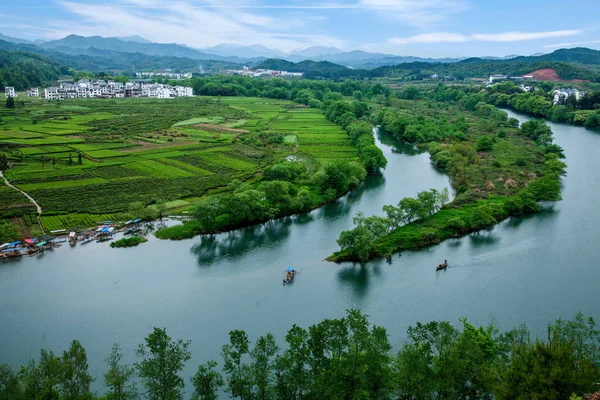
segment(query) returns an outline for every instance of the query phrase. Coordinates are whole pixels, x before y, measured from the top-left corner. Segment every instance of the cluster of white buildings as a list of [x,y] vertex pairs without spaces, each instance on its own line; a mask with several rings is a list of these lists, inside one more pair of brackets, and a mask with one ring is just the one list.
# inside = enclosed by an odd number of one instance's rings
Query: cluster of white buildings
[[162,77],[172,79],[187,79],[192,78],[192,73],[190,72],[184,73],[162,72],[137,72],[135,73],[137,78],[143,78]]
[[183,97],[193,97],[193,88],[184,86],[174,86],[167,84],[150,83],[130,82],[124,83],[112,81],[83,79],[77,82],[62,82],[57,86],[51,87],[44,89],[44,98],[47,100],[62,100],[70,98],[119,98],[142,97],[166,98]]
[[553,101],[553,105],[564,104],[570,96],[574,96],[575,100],[579,100],[585,96],[586,92],[573,88],[558,88],[554,90]]
[[535,80],[534,76],[530,75],[516,76],[510,76],[502,74],[491,74],[489,78],[488,83],[491,84],[496,81],[506,80],[521,81],[526,81],[526,80],[530,81]]
[[245,65],[242,70],[228,70],[227,73],[234,75],[244,76],[251,77],[302,77],[304,72],[297,72],[279,71],[268,69],[251,69]]

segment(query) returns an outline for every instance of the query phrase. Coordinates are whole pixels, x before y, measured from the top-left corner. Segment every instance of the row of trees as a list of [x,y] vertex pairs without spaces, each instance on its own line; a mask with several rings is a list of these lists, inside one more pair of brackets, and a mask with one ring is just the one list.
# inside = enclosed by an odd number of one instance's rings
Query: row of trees
[[368,260],[371,251],[379,239],[402,226],[419,219],[426,219],[441,209],[449,200],[449,190],[445,187],[441,192],[435,189],[419,192],[416,198],[406,197],[400,200],[396,206],[386,205],[382,208],[387,217],[373,216],[365,217],[361,211],[353,218],[354,228],[341,233],[337,241],[342,251],[349,251],[362,261]]
[[229,229],[243,225],[266,221],[282,216],[309,211],[323,202],[331,200],[356,187],[366,176],[366,170],[358,162],[338,161],[328,164],[316,171],[310,170],[304,162],[283,160],[264,169],[264,179],[260,184],[252,185],[235,180],[228,185],[230,190],[226,194],[203,198],[196,203],[192,214],[200,232],[212,233]]
[[[597,390],[596,383],[600,377],[600,334],[593,320],[579,313],[571,320],[558,319],[548,326],[546,339],[533,339],[525,326],[503,332],[493,325],[476,327],[463,318],[458,328],[445,321],[418,323],[408,329],[406,341],[393,353],[385,327],[371,325],[367,316],[356,310],[349,310],[344,318],[327,319],[306,329],[294,325],[285,336],[285,348],[281,349],[274,336],[268,333],[251,342],[246,332],[239,330],[230,331],[228,343],[222,347],[222,365],[213,360],[200,365],[191,380],[193,400],[216,400],[223,389],[230,397],[243,400],[338,399],[399,399],[404,400],[453,399],[565,399]],[[90,391],[93,378],[89,373],[86,351],[78,341],[73,341],[69,349],[59,356],[48,350],[41,350],[39,361],[31,360],[16,374],[5,364],[0,365],[0,399],[21,400],[134,400],[142,398],[154,400],[177,400],[185,398],[185,381],[180,373],[191,358],[190,341],[173,340],[164,329],[155,328],[136,349],[137,361],[133,366],[125,365],[120,347],[116,343],[106,360],[107,371],[102,378],[107,392],[99,398]]]
[[287,80],[276,78],[264,80],[237,76],[214,76],[210,77],[193,78],[183,83],[193,87],[195,94],[213,96],[236,96],[265,97],[285,99],[312,106],[318,106],[319,103],[309,104],[311,100],[322,102],[328,100],[331,93],[337,93],[343,96],[352,96],[357,92],[361,92],[358,96],[367,99],[381,95],[386,96],[391,93],[390,89],[378,83],[374,84],[366,81],[348,79],[340,82],[328,80]]

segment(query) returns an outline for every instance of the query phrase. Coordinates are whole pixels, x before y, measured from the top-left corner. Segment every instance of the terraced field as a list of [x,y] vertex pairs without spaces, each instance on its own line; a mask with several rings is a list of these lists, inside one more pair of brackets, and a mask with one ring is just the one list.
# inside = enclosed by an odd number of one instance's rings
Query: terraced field
[[[356,152],[345,132],[339,127],[326,120],[320,112],[288,101],[259,98],[220,98],[198,97],[167,100],[151,99],[78,99],[56,102],[25,98],[24,103],[14,111],[0,110],[0,151],[8,157],[13,167],[5,173],[11,182],[34,197],[45,211],[41,221],[47,229],[69,229],[88,226],[105,219],[124,218],[132,203],[140,202],[146,205],[158,202],[185,207],[187,199],[196,199],[210,190],[223,187],[235,179],[246,181],[257,177],[263,167],[291,154],[311,159],[320,164],[342,158],[356,158]],[[23,207],[23,197],[1,186],[0,218],[20,217],[25,221],[30,221],[31,207]]]

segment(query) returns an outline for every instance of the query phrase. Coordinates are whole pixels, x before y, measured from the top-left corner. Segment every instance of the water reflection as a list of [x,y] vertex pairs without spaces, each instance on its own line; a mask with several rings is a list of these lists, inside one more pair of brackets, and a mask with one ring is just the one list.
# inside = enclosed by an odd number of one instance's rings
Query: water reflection
[[256,225],[222,234],[218,235],[206,235],[202,236],[199,243],[192,246],[191,251],[197,258],[198,264],[203,265],[211,265],[221,257],[236,258],[240,258],[250,251],[258,248],[267,247],[271,248],[280,246],[289,236],[291,231],[290,228],[294,222],[292,217],[286,217],[281,219],[269,222],[264,225]]
[[382,277],[381,264],[385,261],[381,260],[376,260],[367,265],[358,263],[350,264],[340,269],[338,273],[338,279],[341,284],[350,288],[355,299],[359,301],[363,300],[369,292],[369,288],[373,277],[380,278]]
[[471,247],[475,248],[479,247],[492,245],[497,243],[500,241],[500,237],[496,235],[490,231],[484,231],[471,234],[469,236]]
[[558,215],[559,211],[554,208],[554,204],[549,204],[545,205],[542,205],[540,211],[536,213],[532,214],[527,214],[520,216],[516,217],[512,217],[506,222],[505,226],[510,229],[517,229],[522,223],[526,221],[534,218],[545,219],[555,219]]
[[418,155],[423,153],[424,151],[409,143],[399,140],[391,134],[387,133],[380,129],[375,129],[377,140],[382,144],[390,147],[392,152],[395,153],[409,155]]

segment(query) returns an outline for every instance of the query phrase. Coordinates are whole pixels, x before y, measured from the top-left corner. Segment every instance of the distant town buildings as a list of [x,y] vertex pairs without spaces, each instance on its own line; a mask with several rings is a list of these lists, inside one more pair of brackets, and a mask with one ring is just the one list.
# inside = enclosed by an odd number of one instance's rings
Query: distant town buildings
[[553,105],[565,104],[568,98],[572,96],[578,101],[586,95],[586,92],[573,88],[558,88],[554,90]]
[[31,88],[27,90],[27,96],[30,97],[39,97],[39,90],[36,86],[35,88]]
[[166,84],[135,82],[130,82],[124,83],[112,81],[83,79],[77,82],[61,82],[59,86],[44,88],[44,98],[47,100],[62,100],[70,98],[118,98],[141,97],[153,97],[161,99],[179,97],[193,97],[193,90],[191,87],[179,86],[174,86]]
[[16,97],[16,95],[15,88],[10,86],[6,86],[5,89],[5,95],[7,98],[10,97]]
[[499,74],[491,74],[489,78],[489,83],[491,84],[495,81],[508,79],[508,77],[507,75]]
[[252,77],[272,77],[276,76],[283,77],[302,77],[304,73],[302,72],[297,72],[279,71],[268,69],[251,69],[245,66],[240,70],[228,70],[227,73],[233,75],[245,76]]
[[189,72],[185,73],[178,73],[168,72],[170,70],[167,70],[167,72],[140,72],[136,72],[136,77],[139,78],[166,77],[164,78],[175,79],[188,79],[192,77],[192,73]]

